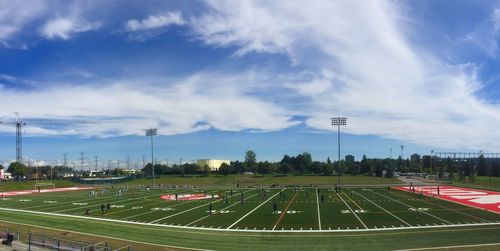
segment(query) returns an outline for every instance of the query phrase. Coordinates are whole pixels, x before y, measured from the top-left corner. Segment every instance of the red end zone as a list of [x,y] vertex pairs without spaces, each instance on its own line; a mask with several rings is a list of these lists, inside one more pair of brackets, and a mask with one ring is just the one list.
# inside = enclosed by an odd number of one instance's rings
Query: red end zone
[[415,189],[415,193],[420,193],[421,191],[423,195],[437,197],[441,199],[461,204],[491,211],[496,213],[500,213],[500,192],[489,191],[458,187],[448,186],[439,186],[439,190],[437,186],[416,186],[412,187],[408,186],[401,186],[392,188],[396,189],[409,192],[413,192],[413,188]]
[[[40,193],[57,192],[75,191],[84,190],[88,190],[95,189],[92,187],[68,187],[64,188],[44,189],[39,190]],[[0,197],[18,196],[21,195],[29,195],[34,193],[38,193],[38,190],[23,190],[19,191],[12,191],[0,193]]]

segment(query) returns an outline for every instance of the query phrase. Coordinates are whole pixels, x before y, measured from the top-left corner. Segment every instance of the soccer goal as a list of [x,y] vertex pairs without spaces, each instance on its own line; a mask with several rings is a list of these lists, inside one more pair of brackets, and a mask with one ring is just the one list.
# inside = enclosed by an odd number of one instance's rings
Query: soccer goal
[[48,189],[55,189],[55,184],[51,182],[43,182],[41,183],[36,183],[34,186],[34,188],[36,192],[40,192],[41,190]]

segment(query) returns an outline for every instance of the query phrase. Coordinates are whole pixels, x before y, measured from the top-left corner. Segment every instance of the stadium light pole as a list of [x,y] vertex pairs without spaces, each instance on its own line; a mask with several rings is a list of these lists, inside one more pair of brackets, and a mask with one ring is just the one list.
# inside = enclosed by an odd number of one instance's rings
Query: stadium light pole
[[340,127],[341,125],[345,126],[346,124],[347,118],[345,117],[333,117],[332,116],[331,121],[332,126],[337,126],[338,128],[338,184],[340,187],[340,181],[341,165],[340,158],[341,160],[340,151]]
[[153,140],[153,136],[156,136],[157,134],[157,129],[155,128],[145,129],[146,135],[147,136],[149,136],[151,140],[151,155],[152,173],[152,186],[154,189],[155,183],[154,164],[154,151]]

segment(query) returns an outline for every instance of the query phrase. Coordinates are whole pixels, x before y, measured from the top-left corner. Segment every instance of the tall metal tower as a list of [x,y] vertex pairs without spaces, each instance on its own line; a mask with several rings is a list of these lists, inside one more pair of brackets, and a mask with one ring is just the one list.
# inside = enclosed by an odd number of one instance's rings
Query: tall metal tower
[[67,164],[67,153],[63,153],[64,159],[63,158],[64,167],[68,167]]
[[84,155],[85,153],[84,152],[80,152],[80,163],[81,171],[85,170],[84,169],[84,159],[85,161]]
[[16,114],[16,162],[21,163],[22,163],[22,128],[25,124],[26,126],[25,122],[20,119],[19,114],[18,112],[14,113]]

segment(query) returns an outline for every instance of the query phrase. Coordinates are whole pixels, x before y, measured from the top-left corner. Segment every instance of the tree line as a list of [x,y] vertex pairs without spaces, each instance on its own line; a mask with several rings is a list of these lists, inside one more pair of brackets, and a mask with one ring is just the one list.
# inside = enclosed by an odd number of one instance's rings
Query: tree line
[[[278,162],[258,161],[255,151],[250,150],[245,153],[244,161],[233,161],[228,164],[223,164],[215,171],[210,170],[208,166],[200,167],[193,163],[176,164],[169,166],[161,164],[154,164],[155,175],[207,175],[211,174],[220,175],[252,173],[259,175],[264,175],[268,174],[277,175],[341,175],[345,174],[352,175],[362,175],[384,177],[394,177],[395,173],[417,173],[433,175],[440,179],[454,179],[463,180],[467,177],[472,180],[477,176],[500,176],[500,159],[488,159],[481,155],[477,158],[472,158],[460,160],[454,160],[450,158],[441,158],[434,156],[413,154],[410,158],[404,159],[400,157],[396,159],[384,158],[368,158],[365,154],[358,162],[353,155],[347,155],[340,163],[340,171],[338,161],[333,161],[328,158],[323,161],[314,161],[310,153],[306,152],[294,156],[286,155]],[[16,179],[23,177],[32,180],[35,173],[49,179],[51,174],[56,177],[58,173],[74,173],[73,168],[62,166],[53,166],[30,167],[17,162],[12,162],[7,169]],[[152,164],[148,163],[141,171],[145,176],[151,176]],[[107,171],[106,175],[121,175],[125,174],[120,168]],[[0,165],[0,170],[5,168]]]
[[[345,156],[345,159],[340,161],[340,171],[338,161],[333,161],[328,158],[323,161],[314,161],[310,153],[306,152],[294,156],[286,155],[278,162],[258,161],[254,151],[248,150],[245,155],[244,161],[234,161],[229,164],[222,164],[217,171],[212,171],[207,167],[200,167],[193,163],[177,164],[170,166],[159,164],[155,164],[155,175],[208,175],[210,174],[221,175],[251,173],[262,175],[270,174],[275,175],[341,175],[345,174],[352,175],[362,175],[384,177],[394,177],[395,173],[419,173],[423,174],[434,175],[441,179],[449,179],[456,178],[462,180],[469,176],[472,180],[476,175],[485,176],[500,176],[500,159],[487,159],[482,155],[478,158],[466,159],[459,161],[448,158],[439,158],[435,156],[425,155],[414,154],[408,159],[404,159],[400,157],[396,159],[386,158],[368,158],[365,154],[360,161],[356,161],[354,156],[350,155]],[[150,163],[142,170],[147,174],[151,174],[151,165]]]

